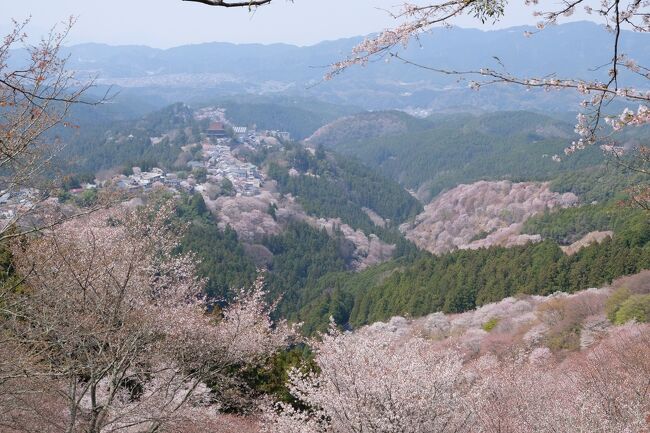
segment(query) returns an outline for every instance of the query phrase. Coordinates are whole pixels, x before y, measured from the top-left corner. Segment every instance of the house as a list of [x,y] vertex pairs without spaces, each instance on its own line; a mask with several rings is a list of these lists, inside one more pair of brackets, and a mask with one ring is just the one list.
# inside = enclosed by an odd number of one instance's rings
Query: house
[[192,169],[195,169],[205,167],[205,163],[201,161],[189,161],[186,165]]
[[291,139],[290,133],[285,131],[281,131],[277,132],[277,138],[284,141],[290,141]]
[[289,132],[283,131],[272,130],[270,131],[266,131],[266,135],[272,137],[274,137],[280,140],[285,141],[289,141],[291,140],[291,136]]
[[224,124],[221,122],[212,122],[207,129],[206,132],[207,136],[213,138],[225,138],[227,135],[226,131],[224,128]]
[[247,133],[247,127],[243,126],[235,126],[233,129],[235,138],[238,142],[242,143],[245,141]]

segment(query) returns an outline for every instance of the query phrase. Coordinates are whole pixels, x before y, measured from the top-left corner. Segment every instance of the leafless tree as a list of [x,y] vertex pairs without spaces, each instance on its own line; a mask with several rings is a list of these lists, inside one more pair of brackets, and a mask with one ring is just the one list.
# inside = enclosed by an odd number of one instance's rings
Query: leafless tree
[[[37,230],[46,226],[59,223],[68,218],[63,215],[51,213],[45,224],[41,219],[31,220],[47,199],[52,181],[45,181],[44,172],[62,145],[46,135],[58,126],[73,127],[65,121],[70,109],[75,104],[95,105],[104,102],[104,98],[92,101],[83,98],[93,84],[93,80],[80,81],[66,67],[66,58],[61,56],[62,45],[75,21],[71,18],[60,29],[55,28],[35,45],[27,44],[26,28],[28,21],[20,23],[14,21],[13,29],[0,43],[0,194],[14,196],[18,193],[26,197],[21,203],[16,203],[8,212],[0,230],[0,241],[15,236],[21,232]],[[13,227],[22,225],[24,230],[9,232]]]

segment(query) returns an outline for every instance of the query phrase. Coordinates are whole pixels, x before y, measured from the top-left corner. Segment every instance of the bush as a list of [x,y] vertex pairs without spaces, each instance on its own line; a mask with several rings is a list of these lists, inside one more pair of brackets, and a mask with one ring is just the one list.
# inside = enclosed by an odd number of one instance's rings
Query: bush
[[585,293],[580,295],[564,297],[556,297],[540,305],[537,310],[538,317],[549,327],[544,339],[544,343],[549,349],[555,353],[562,351],[574,351],[580,349],[580,340],[583,324],[586,319],[591,316],[602,310],[603,306],[603,299],[601,294]]
[[496,327],[499,322],[499,318],[497,317],[493,317],[486,322],[482,325],[482,329],[487,332],[491,331]]
[[194,176],[197,183],[205,183],[207,180],[207,169],[203,167],[198,167],[200,168],[195,168],[192,172]]
[[623,302],[616,313],[614,323],[619,324],[624,324],[631,320],[641,323],[642,322],[650,322],[650,295],[632,295]]
[[75,198],[75,202],[78,206],[83,207],[90,207],[96,204],[97,200],[97,189],[89,189],[85,190],[77,196]]
[[606,305],[606,309],[607,317],[611,323],[616,323],[617,317],[617,313],[621,306],[632,294],[630,290],[626,287],[620,287],[614,291],[607,301]]

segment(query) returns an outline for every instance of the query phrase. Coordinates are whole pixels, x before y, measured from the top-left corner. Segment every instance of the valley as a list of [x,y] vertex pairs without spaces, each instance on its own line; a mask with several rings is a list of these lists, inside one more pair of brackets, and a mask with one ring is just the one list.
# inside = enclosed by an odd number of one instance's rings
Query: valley
[[[393,24],[379,25],[363,7],[383,0],[236,1],[200,0],[129,4],[117,19],[111,5],[72,1],[32,9],[58,12],[74,4],[95,20],[91,35],[111,27],[109,40],[130,41],[127,45],[96,44],[96,39],[72,36],[77,15],[36,39],[26,33],[32,22],[13,19],[0,47],[0,429],[1,433],[60,433],[647,433],[650,425],[650,135],[649,2],[588,0],[560,3],[455,0],[374,8]],[[518,8],[541,8],[525,26],[508,27]],[[157,47],[141,46],[145,30],[155,36]],[[372,22],[373,33],[346,32]],[[336,34],[331,41],[311,35]],[[325,22],[336,11],[336,23]]]
[[[614,204],[639,177],[616,168],[603,169],[606,159],[597,149],[558,162],[549,157],[563,148],[571,130],[566,123],[533,113],[512,112],[419,119],[402,112],[370,112],[344,117],[322,126],[303,142],[291,140],[291,134],[277,129],[258,129],[255,122],[234,123],[228,106],[206,106],[196,109],[184,104],[176,104],[125,123],[125,130],[109,133],[86,152],[87,160],[66,160],[70,170],[99,169],[94,183],[81,181],[95,176],[73,175],[59,194],[59,202],[89,206],[106,192],[140,198],[172,195],[182,202],[179,218],[190,226],[182,245],[201,260],[200,273],[208,279],[206,292],[218,302],[227,302],[236,288],[253,282],[257,268],[268,272],[269,299],[279,299],[277,315],[301,322],[307,335],[326,328],[330,315],[341,325],[353,328],[397,315],[419,316],[437,311],[460,312],[519,293],[544,295],[556,291],[575,292],[645,268],[648,259],[647,226],[641,211]],[[81,130],[78,137],[72,137],[66,152],[82,152],[91,137]],[[622,138],[630,143],[643,135]]]

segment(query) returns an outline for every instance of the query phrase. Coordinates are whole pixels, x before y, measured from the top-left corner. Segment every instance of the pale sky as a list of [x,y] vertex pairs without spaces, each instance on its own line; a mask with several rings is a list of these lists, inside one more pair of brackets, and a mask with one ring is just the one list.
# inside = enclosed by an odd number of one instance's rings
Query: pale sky
[[[385,10],[399,5],[400,0],[295,0],[294,4],[286,0],[276,0],[269,6],[262,7],[252,14],[244,9],[228,9],[211,7],[179,0],[27,0],[11,1],[3,0],[0,31],[5,34],[11,24],[10,19],[22,20],[31,15],[32,21],[28,30],[31,35],[42,35],[54,24],[74,15],[79,19],[68,39],[69,43],[98,42],[114,45],[136,44],[161,48],[205,42],[264,43],[282,42],[300,45],[310,45],[321,41],[366,34],[379,31],[395,23]],[[496,26],[499,28],[535,23],[531,9],[520,5],[510,7],[505,19]],[[469,19],[464,19],[458,24],[468,27],[476,27],[476,23]],[[579,15],[573,19],[585,19]]]

